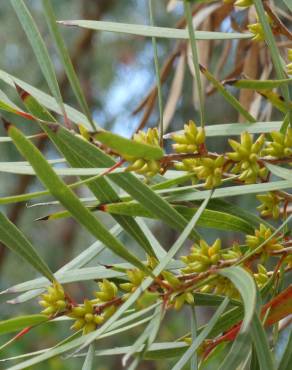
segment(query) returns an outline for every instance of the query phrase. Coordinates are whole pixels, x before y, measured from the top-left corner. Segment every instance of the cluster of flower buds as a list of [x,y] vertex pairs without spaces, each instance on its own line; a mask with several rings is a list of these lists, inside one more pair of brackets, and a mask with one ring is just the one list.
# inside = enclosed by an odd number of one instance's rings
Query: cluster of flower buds
[[221,155],[214,159],[213,159],[206,157],[207,158],[202,158],[198,161],[198,165],[193,168],[193,170],[199,180],[205,180],[205,188],[210,189],[218,186],[221,185],[222,180],[223,168],[225,160],[223,156]]
[[178,134],[172,134],[172,140],[176,142],[172,146],[176,153],[193,153],[201,151],[201,147],[205,141],[205,131],[201,128],[197,128],[195,122],[190,120],[189,123],[184,125],[184,131],[182,135]]
[[185,171],[190,173],[191,174],[192,174],[191,180],[193,184],[197,184],[199,180],[196,175],[195,172],[195,168],[197,168],[199,166],[200,162],[200,158],[187,158],[189,159],[184,159],[180,162],[175,163],[175,166],[176,170],[181,171]]
[[288,49],[288,60],[289,62],[286,67],[287,69],[287,74],[292,75],[292,49]]
[[238,291],[230,280],[222,276],[218,275],[215,280],[213,280],[208,283],[200,288],[201,293],[212,293],[217,295],[221,295],[229,297],[229,298],[238,299],[240,298],[240,295]]
[[220,259],[221,255],[221,240],[217,239],[210,247],[204,240],[200,240],[199,244],[195,244],[191,249],[191,253],[186,256],[182,256],[181,259],[187,266],[181,270],[185,274],[197,272],[197,273],[207,271],[212,265],[216,265]]
[[207,157],[197,158],[184,159],[182,162],[176,163],[175,168],[178,170],[185,171],[189,172],[193,174],[192,179],[193,184],[195,184],[200,180],[206,181],[204,186],[208,189],[210,189],[221,185],[222,179],[224,162],[225,162],[224,156],[221,155],[216,158],[211,158]]
[[[161,166],[160,161],[156,160],[151,160],[143,158],[132,157],[128,156],[123,156],[127,161],[131,163],[127,168],[127,171],[133,171],[139,174],[141,174],[147,177],[151,177],[159,173]],[[134,135],[133,140],[137,142],[150,145],[159,147],[159,137],[157,128],[149,128],[146,132],[140,131]]]
[[258,264],[257,266],[258,272],[253,274],[254,278],[256,283],[260,290],[268,281],[269,279],[268,273],[266,269],[262,264]]
[[135,291],[140,284],[141,284],[145,277],[145,273],[141,270],[137,269],[132,269],[134,270],[127,270],[127,274],[128,276],[129,282],[119,284],[120,288],[125,291],[131,293]]
[[118,287],[112,282],[106,279],[102,279],[104,280],[98,283],[100,290],[101,291],[95,292],[96,299],[97,298],[96,302],[99,303],[101,302],[102,303],[106,302],[111,301],[117,296],[118,291]]
[[51,317],[57,316],[59,314],[65,312],[69,305],[68,301],[67,301],[63,287],[56,281],[55,281],[52,286],[47,287],[47,292],[41,295],[41,299],[39,303],[44,309],[41,313]]
[[263,147],[265,143],[265,137],[263,134],[259,136],[257,140],[253,143],[252,136],[247,132],[241,133],[241,139],[240,143],[232,139],[229,139],[229,143],[232,148],[235,152],[227,153],[228,158],[234,162],[238,162],[232,168],[231,172],[235,174],[240,174],[239,180],[243,181],[247,184],[255,183],[258,177],[262,179],[266,177],[267,173],[267,169],[264,167],[260,167],[258,160]]
[[222,250],[222,256],[223,260],[232,260],[239,259],[243,256],[242,251],[240,248],[239,244],[236,242],[234,242],[231,248],[226,249]]
[[254,235],[247,235],[246,238],[246,244],[249,248],[252,251],[262,245],[262,246],[258,252],[259,255],[261,253],[268,254],[271,252],[276,251],[283,249],[283,246],[281,245],[276,237],[271,237],[272,233],[273,233],[271,229],[267,227],[263,224],[260,224],[260,228],[255,230],[255,231]]
[[[175,310],[180,310],[186,302],[188,304],[193,304],[194,302],[194,297],[191,291],[185,291],[185,292],[177,294],[175,291],[171,296],[170,301],[170,302],[173,306]],[[170,286],[174,291],[178,289],[181,285],[180,281],[175,275],[168,271],[164,271],[163,273],[162,271],[162,275],[165,280]]]
[[257,207],[257,209],[260,213],[262,217],[271,217],[271,215],[274,219],[278,219],[280,214],[280,204],[285,199],[278,194],[279,193],[273,192],[268,192],[264,194],[260,194],[256,196],[257,198],[261,203],[261,205]]
[[88,300],[89,299],[84,300],[84,303],[73,308],[68,316],[75,319],[75,321],[71,328],[75,330],[83,330],[83,334],[86,334],[90,332],[95,330],[97,326],[101,324],[114,314],[116,310],[116,305],[114,304],[107,305],[106,303],[112,302],[117,296],[118,290],[117,286],[112,282],[106,279],[98,283],[100,291],[95,292],[96,299]]
[[96,330],[97,326],[102,324],[104,322],[104,318],[102,314],[97,314],[95,310],[95,302],[91,300],[85,299],[83,304],[73,307],[71,311],[68,316],[76,320],[70,329],[77,330],[82,330],[84,335]]
[[271,137],[272,137],[272,141],[266,143],[267,146],[263,150],[262,154],[272,156],[280,159],[283,158],[288,157],[292,155],[292,129],[290,126],[286,131],[285,133],[274,131],[270,133]]
[[183,307],[185,303],[189,304],[193,304],[194,302],[194,297],[192,293],[190,292],[185,292],[177,295],[173,295],[171,298],[170,303],[173,304],[174,309],[178,311],[179,310]]

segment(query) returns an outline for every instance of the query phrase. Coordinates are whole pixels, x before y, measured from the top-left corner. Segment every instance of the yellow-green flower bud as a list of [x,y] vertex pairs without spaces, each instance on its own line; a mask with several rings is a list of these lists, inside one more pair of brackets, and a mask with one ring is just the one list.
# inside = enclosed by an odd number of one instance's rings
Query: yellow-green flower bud
[[292,129],[290,126],[286,131],[286,133],[284,134],[280,132],[275,131],[270,133],[271,136],[273,141],[267,143],[267,147],[263,150],[262,154],[265,155],[269,155],[278,158],[284,158],[292,155]]
[[141,270],[135,269],[131,270],[127,270],[127,274],[130,282],[129,283],[125,283],[119,284],[120,288],[126,291],[130,292],[134,292],[139,285],[141,284],[145,277],[145,273]]
[[199,150],[200,145],[202,145],[205,141],[205,133],[203,129],[201,128],[197,128],[195,122],[190,120],[188,124],[184,125],[184,133],[181,135],[177,134],[173,134],[172,136],[172,140],[176,142],[173,145],[173,149],[178,153],[191,153],[198,152]]
[[179,280],[175,275],[168,271],[163,271],[162,274],[163,278],[168,282],[170,286],[174,289],[178,288],[181,284]]
[[268,217],[272,216],[274,219],[278,219],[280,214],[280,205],[284,198],[274,192],[269,192],[265,194],[256,195],[257,199],[261,202],[261,205],[257,207],[257,209],[263,217]]
[[275,237],[265,242],[272,234],[272,230],[271,229],[266,227],[265,225],[261,224],[259,229],[255,230],[255,234],[253,235],[247,235],[246,238],[246,243],[250,250],[253,250],[257,248],[263,243],[264,243],[262,247],[258,253],[267,253],[283,249],[283,247],[278,241]]
[[[131,156],[124,156],[124,159],[131,163],[127,168],[126,171],[133,171],[139,174],[143,175],[147,177],[151,177],[159,173],[161,166],[160,161],[150,160],[144,158],[140,158]],[[134,135],[133,140],[134,141],[141,143],[159,147],[159,137],[157,128],[151,128],[146,132],[140,131]]]
[[181,309],[185,303],[189,304],[193,304],[194,302],[194,297],[192,293],[190,292],[186,292],[179,295],[175,296],[171,299],[171,304],[172,302],[176,311],[177,309],[177,311]]
[[266,269],[263,265],[259,264],[258,263],[257,269],[258,267],[258,273],[254,273],[254,277],[257,284],[259,288],[261,288],[266,284],[269,279],[269,277]]
[[70,314],[67,315],[75,320],[74,324],[71,327],[71,329],[76,330],[82,330],[84,335],[95,330],[96,330],[97,326],[103,323],[105,319],[104,315],[98,315],[95,311],[95,304],[94,300],[89,300],[85,299],[83,304],[72,308]]
[[99,292],[95,292],[95,296],[97,297],[99,301],[104,302],[110,301],[116,297],[118,290],[117,286],[112,282],[106,279],[102,280],[104,281],[98,283],[100,290]]
[[196,175],[199,180],[205,180],[205,187],[209,189],[221,185],[223,171],[224,161],[225,161],[223,156],[220,156],[215,159],[207,158],[202,158],[196,162],[198,165],[193,168],[193,171]]
[[41,295],[41,299],[39,303],[44,309],[42,313],[49,316],[54,316],[61,313],[66,311],[66,310],[69,306],[69,304],[65,296],[65,293],[63,288],[56,280],[51,287],[50,285],[47,289],[47,293]]
[[240,143],[236,142],[235,140],[229,139],[229,143],[232,148],[234,152],[227,153],[228,158],[236,163],[232,168],[231,172],[235,174],[240,174],[239,179],[244,182],[248,184],[254,183],[258,178],[264,179],[267,174],[267,170],[265,167],[261,167],[257,162],[260,156],[261,151],[265,143],[265,137],[263,134],[259,136],[257,140],[253,143],[251,135],[247,132],[241,133]]
[[221,240],[217,239],[213,244],[214,245],[209,246],[204,240],[200,240],[199,245],[195,244],[191,249],[191,253],[186,256],[182,256],[181,259],[187,266],[181,270],[184,273],[192,273],[197,272],[197,273],[205,271],[209,269],[213,265],[217,264],[221,257]]

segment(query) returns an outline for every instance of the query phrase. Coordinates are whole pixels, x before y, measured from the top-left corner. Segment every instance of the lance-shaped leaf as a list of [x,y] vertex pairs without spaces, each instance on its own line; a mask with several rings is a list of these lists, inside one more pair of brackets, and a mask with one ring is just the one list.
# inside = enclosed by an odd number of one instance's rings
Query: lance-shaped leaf
[[273,370],[275,369],[274,360],[272,356],[272,353],[269,347],[267,336],[260,320],[257,315],[256,313],[252,321],[251,330],[251,334],[256,352],[258,361],[261,369],[269,370]]
[[[179,39],[189,39],[189,34],[187,30],[183,29],[160,27],[149,26],[136,24],[130,24],[114,22],[97,21],[79,20],[67,20],[65,21],[59,21],[59,23],[68,26],[76,26],[95,30],[130,34],[148,37],[166,38]],[[197,40],[214,40],[241,39],[250,38],[252,34],[215,32],[201,31],[197,31],[196,36]]]
[[272,105],[280,111],[284,113],[286,113],[290,110],[292,109],[292,103],[290,102],[286,102],[281,95],[280,95],[276,92],[272,91],[274,90],[264,89],[266,90],[258,90],[257,92],[270,102]]
[[116,254],[141,269],[148,271],[144,264],[136,257],[98,221],[89,210],[87,210],[69,187],[59,178],[38,149],[29,141],[25,137],[19,130],[12,126],[11,125],[8,129],[9,134],[12,138],[16,146],[23,156],[29,161],[36,172],[40,180],[48,189],[55,198],[61,202],[65,208],[67,208],[77,221],[81,224],[94,236],[101,241]]
[[63,39],[59,31],[54,12],[52,5],[50,0],[43,0],[42,2],[45,16],[50,29],[52,35],[54,39],[59,52],[60,57],[65,71],[71,85],[73,91],[78,101],[81,108],[85,114],[92,127],[93,130],[95,130],[95,125],[92,119],[90,111],[81,87],[72,62],[67,48]]
[[[59,106],[56,100],[51,96],[18,78],[0,69],[0,80],[12,87],[15,88],[15,84],[21,86],[24,90],[28,92],[33,96],[38,99],[39,102],[48,109],[59,114],[62,114],[62,111]],[[68,118],[73,122],[80,125],[80,122],[90,130],[91,126],[86,116],[74,108],[66,104],[65,103],[65,107]],[[95,127],[98,127],[96,123],[95,122]]]
[[[91,167],[95,168],[104,165],[97,156],[93,156],[91,161],[84,155],[76,150],[74,146],[68,144],[60,139],[58,135],[46,125],[39,122],[42,128],[47,134],[55,145],[58,150],[62,153],[72,167]],[[113,217],[142,247],[149,255],[156,255],[152,247],[137,224],[135,220],[129,217],[117,215]],[[93,182],[87,184],[88,187],[100,202],[108,202],[119,201],[119,197],[116,191],[104,177],[99,177]],[[18,92],[28,110],[34,114],[38,118],[47,121],[55,122],[55,119],[42,105],[40,105],[36,99],[18,86],[17,87]],[[80,177],[86,181],[88,177]]]
[[0,214],[0,241],[5,245],[11,250],[19,255],[39,272],[46,277],[51,281],[55,280],[53,275],[51,271],[47,265],[36,251],[32,244],[30,242],[18,228],[10,221],[7,218],[1,211]]
[[31,15],[28,9],[22,0],[11,0],[11,3],[27,36],[36,56],[40,67],[50,89],[54,97],[58,103],[63,114],[66,120],[66,112],[63,103],[54,68],[47,49],[43,40]]
[[240,89],[254,89],[252,90],[273,89],[279,87],[284,84],[287,84],[292,83],[292,79],[288,78],[290,79],[270,80],[257,80],[241,79],[237,79],[227,80],[223,81],[224,84],[234,86]]
[[224,98],[227,101],[245,118],[246,118],[248,122],[256,122],[256,120],[242,105],[230,92],[226,90],[223,84],[215,78],[211,72],[201,65],[200,64],[200,69],[201,71],[207,79],[218,91]]
[[[210,210],[209,209],[204,211],[197,225],[203,227],[212,228],[222,230],[228,230],[239,231],[245,233],[252,233],[254,230],[254,223],[245,220],[241,218],[228,213]],[[157,218],[143,206],[141,204],[134,202],[124,202],[120,203],[105,204],[98,206],[87,207],[92,211],[100,210],[101,211],[106,212],[112,215],[125,215],[135,217]],[[68,211],[58,211],[58,212],[47,215],[36,220],[40,221],[55,220],[70,217],[72,217]],[[174,205],[175,210],[176,210],[188,220],[190,220],[198,208],[194,207],[178,206]]]
[[[238,217],[231,215],[227,213],[206,209],[203,213],[197,225],[203,227],[207,227],[224,230],[229,230],[240,231],[246,233],[253,231],[253,226],[244,220]],[[121,214],[133,216],[146,217],[153,218],[157,218],[143,206],[141,204],[134,202],[126,202],[122,203],[106,204],[96,208],[108,213],[112,214]],[[198,209],[197,207],[175,206],[173,207],[188,220],[190,220]]]
[[220,367],[220,370],[237,368],[245,359],[249,351],[250,347],[249,329],[255,312],[256,304],[256,287],[253,279],[250,274],[240,267],[234,266],[229,268],[221,270],[219,274],[229,279],[235,286],[239,292],[242,298],[244,306],[244,318],[241,325],[240,331],[234,343],[233,344],[229,353]]
[[6,111],[10,113],[13,113],[20,116],[28,119],[32,119],[32,116],[29,114],[23,111],[17,106],[12,102],[9,99],[0,89],[0,110]]
[[31,326],[42,323],[48,321],[48,317],[46,315],[36,314],[34,315],[19,316],[6,320],[0,321],[0,335],[2,335],[14,332],[25,328],[26,327]]
[[158,160],[162,158],[164,153],[162,149],[158,147],[151,145],[137,142],[123,137],[114,133],[105,131],[101,131],[94,134],[94,138],[115,151],[116,152],[121,155],[125,155],[133,157],[142,158],[149,160]]

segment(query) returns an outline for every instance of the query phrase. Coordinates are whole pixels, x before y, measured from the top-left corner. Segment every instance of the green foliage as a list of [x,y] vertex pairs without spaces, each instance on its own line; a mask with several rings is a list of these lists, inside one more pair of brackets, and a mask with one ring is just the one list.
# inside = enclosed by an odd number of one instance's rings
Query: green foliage
[[[71,352],[84,358],[83,369],[94,369],[97,356],[123,355],[122,364],[131,370],[138,368],[141,362],[155,359],[160,363],[171,358],[173,370],[181,370],[190,364],[191,369],[226,369],[253,368],[254,364],[262,369],[274,369],[277,361],[280,369],[288,369],[291,361],[291,334],[282,358],[276,359],[273,349],[278,341],[278,333],[291,313],[292,288],[286,282],[291,269],[290,194],[284,191],[292,185],[291,169],[285,167],[292,163],[292,132],[289,126],[291,105],[289,100],[290,64],[281,63],[277,47],[277,32],[287,32],[272,10],[264,4],[272,17],[267,17],[261,0],[223,1],[217,6],[232,11],[233,5],[245,9],[253,6],[258,16],[258,23],[246,25],[254,35],[247,33],[195,30],[196,16],[190,1],[184,0],[185,22],[186,29],[155,27],[153,5],[150,0],[150,26],[111,22],[79,20],[58,22],[64,26],[75,26],[96,31],[108,31],[152,38],[157,86],[141,105],[153,104],[157,94],[160,117],[158,126],[135,132],[131,139],[96,126],[55,18],[53,6],[49,0],[43,0],[42,5],[48,25],[73,91],[83,113],[65,104],[46,45],[24,1],[11,0],[53,96],[48,95],[4,71],[0,71],[0,80],[16,89],[27,112],[21,109],[1,92],[0,109],[9,114],[11,123],[3,119],[8,136],[0,139],[13,145],[26,162],[0,162],[0,172],[34,176],[44,185],[44,191],[0,197],[0,204],[16,203],[48,195],[50,199],[46,206],[62,205],[62,209],[41,218],[46,225],[72,216],[96,242],[54,273],[24,235],[4,214],[0,213],[0,241],[43,276],[16,284],[0,294],[17,294],[10,302],[21,304],[37,298],[39,313],[13,317],[0,321],[0,334],[20,332],[2,345],[1,349],[12,348],[16,340],[41,325],[71,321],[64,339],[49,349],[17,356],[13,359],[30,358],[9,367],[13,370],[28,368],[60,355],[64,362],[64,354]],[[160,70],[156,38],[176,39],[185,44],[179,50],[185,58],[190,45],[200,127],[191,118],[182,130],[164,134],[163,88],[165,68]],[[262,48],[268,46],[277,79],[228,79],[222,82],[204,66],[200,65],[200,41],[233,40],[252,43],[262,41]],[[205,86],[206,80],[240,116],[241,123],[206,125],[209,108]],[[244,90],[260,91],[278,110],[279,121],[259,121],[243,100],[228,90],[228,85]],[[191,326],[184,329],[183,337],[173,331],[164,341],[162,333],[166,323],[165,316],[172,313],[184,319],[186,307],[191,313]],[[107,337],[121,338],[121,333],[138,327],[140,331],[130,346],[108,348],[96,351],[96,342]],[[224,198],[238,196],[244,199],[254,193],[260,204],[257,208],[259,216],[231,203],[226,202]],[[57,160],[47,159],[32,141],[40,135],[44,135],[61,155]],[[168,240],[168,245],[161,244],[154,233],[155,227],[165,224],[178,234],[175,241]],[[216,308],[207,324],[197,327],[196,309],[199,305]],[[119,259],[105,264],[86,266],[105,249],[110,251]],[[227,137],[230,148],[211,151],[209,138]],[[17,128],[16,115],[37,129],[38,134],[28,135]],[[81,284],[82,299],[73,297],[67,284]],[[102,212],[111,216],[115,224],[111,229],[94,212]],[[94,196],[87,200],[71,189],[87,187]],[[69,185],[61,178],[74,175],[81,179]],[[97,287],[91,295],[85,287],[90,282]],[[207,1],[193,1],[210,11]],[[216,236],[213,240],[205,233],[205,229],[212,230]],[[231,240],[232,232],[239,232],[239,241]],[[228,239],[218,233],[218,229],[227,232]],[[283,98],[272,89],[281,89]],[[291,63],[291,49],[286,53]],[[60,162],[65,168],[55,168]],[[185,247],[192,242],[189,252]],[[276,181],[271,175],[282,178]]]

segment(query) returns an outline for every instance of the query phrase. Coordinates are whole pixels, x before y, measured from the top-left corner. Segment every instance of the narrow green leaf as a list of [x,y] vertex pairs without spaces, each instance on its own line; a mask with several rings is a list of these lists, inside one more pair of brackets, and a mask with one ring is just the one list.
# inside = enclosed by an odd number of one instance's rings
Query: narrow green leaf
[[266,167],[270,170],[272,174],[286,180],[292,181],[292,170],[268,163],[266,163]]
[[36,172],[40,180],[48,189],[55,198],[59,200],[80,223],[93,235],[103,243],[116,254],[143,270],[145,270],[145,265],[122,245],[115,237],[111,235],[107,229],[85,208],[71,189],[67,187],[65,183],[59,178],[38,149],[33,144],[29,142],[19,130],[11,126],[8,131],[18,149],[25,158],[29,161]]
[[255,90],[268,89],[273,89],[279,87],[284,84],[287,84],[292,83],[292,78],[287,78],[289,79],[271,80],[258,80],[240,79],[228,80],[224,81],[224,84],[235,86],[235,87],[243,89],[251,89]]
[[[228,230],[241,231],[245,233],[253,231],[253,225],[238,217],[229,214],[224,212],[215,211],[206,209],[203,213],[197,225],[202,227],[206,227],[224,230]],[[127,215],[135,217],[141,217],[158,218],[142,206],[141,204],[134,202],[125,202],[121,203],[107,204],[102,206],[102,210],[111,214],[120,214]],[[174,207],[185,219],[190,220],[198,208],[197,207],[175,206]]]
[[[286,189],[292,187],[292,180],[284,180],[282,181],[274,181],[267,183],[246,185],[242,185],[215,189],[212,197],[213,199],[225,197],[231,197],[239,195],[251,194],[255,194],[263,192]],[[202,200],[208,194],[209,190],[204,191],[196,192],[195,191],[191,193],[168,196],[167,199],[170,202],[187,201],[191,201]]]
[[[123,33],[142,36],[149,37],[166,38],[179,39],[189,39],[189,35],[187,30],[171,28],[161,27],[156,27],[137,24],[130,24],[114,22],[97,21],[79,20],[67,20],[65,21],[59,21],[59,23],[68,26],[74,26],[91,29],[99,31],[105,31],[112,32]],[[251,38],[252,35],[248,33],[229,33],[219,32],[197,31],[197,40],[217,40],[240,39],[245,39]]]
[[92,119],[91,114],[79,81],[73,66],[70,56],[57,25],[56,19],[52,5],[50,0],[43,0],[42,3],[43,4],[44,14],[52,35],[54,39],[64,68],[67,76],[70,82],[71,86],[81,108],[82,109],[91,125],[92,129],[95,130],[95,125]]
[[26,34],[31,45],[38,61],[40,67],[50,89],[54,97],[58,103],[63,114],[66,120],[66,114],[56,76],[53,65],[50,58],[49,54],[43,40],[31,15],[23,0],[11,0],[12,5]]
[[[62,111],[59,106],[55,99],[51,96],[34,87],[29,84],[2,70],[0,70],[0,79],[7,84],[15,89],[15,84],[19,86],[33,96],[44,106],[48,109],[59,114],[62,114]],[[69,119],[76,124],[82,123],[88,130],[92,129],[90,123],[84,114],[81,113],[77,110],[66,104],[65,105],[66,112]],[[95,126],[97,129],[99,128],[95,122]]]
[[135,157],[140,157],[149,160],[158,160],[162,158],[164,153],[162,149],[158,147],[152,146],[154,145],[145,144],[128,139],[114,133],[105,131],[101,131],[94,134],[95,139],[112,149],[121,155],[125,155]]
[[292,330],[290,330],[290,333],[288,341],[286,345],[285,349],[278,367],[278,370],[287,370],[291,369],[292,363]]
[[156,308],[150,321],[145,329],[135,341],[133,345],[130,348],[126,355],[123,357],[122,362],[123,366],[125,367],[128,361],[134,354],[138,352],[141,347],[144,347],[142,352],[137,359],[136,358],[128,368],[132,370],[136,369],[139,362],[139,358],[146,352],[148,348],[153,342],[156,336],[161,323],[163,310],[161,305]]
[[[267,122],[243,123],[216,124],[207,126],[205,126],[206,137],[210,137],[227,136],[240,135],[241,133],[246,131],[250,133],[267,133],[273,131],[279,131],[282,125],[282,121],[270,121],[272,122],[267,121]],[[183,129],[178,131],[172,132],[165,135],[164,134],[164,138],[171,139],[172,134],[183,134]]]
[[[92,161],[89,161],[87,155],[79,155],[74,146],[68,144],[60,139],[59,136],[54,134],[54,130],[52,130],[48,127],[40,122],[40,125],[50,138],[60,152],[64,155],[68,162],[73,167],[91,167],[95,168],[100,165],[103,166],[103,162],[96,156],[92,156]],[[139,244],[149,255],[155,255],[152,247],[137,224],[134,219],[124,216],[115,215],[114,218]],[[114,201],[119,201],[119,197],[117,193],[105,178],[100,177],[87,183],[88,187],[100,202],[104,202],[106,203]],[[25,105],[31,113],[32,113],[37,117],[43,120],[55,121],[54,119],[46,109],[40,105],[36,99],[27,93],[23,99]],[[87,177],[81,177],[83,182],[91,180]]]
[[[191,333],[192,343],[194,343],[196,339],[198,334],[197,331],[197,321],[195,305],[191,305],[190,307],[191,323]],[[191,367],[190,365],[191,370],[197,370],[198,368],[198,358],[197,353],[195,350],[191,359]]]
[[0,335],[2,335],[10,333],[24,329],[26,327],[31,326],[42,323],[48,320],[48,317],[44,315],[38,314],[34,315],[30,315],[22,316],[15,317],[7,320],[0,321]]
[[244,117],[246,118],[248,122],[256,122],[256,120],[241,104],[230,92],[225,89],[224,85],[213,76],[210,71],[208,71],[205,67],[201,66],[200,65],[201,71],[207,79],[218,91],[225,99],[228,102]]
[[226,308],[229,302],[229,298],[225,298],[210,320],[208,324],[195,340],[190,346],[177,363],[172,368],[172,370],[181,370],[188,362],[192,356],[193,354],[204,340],[206,339],[219,318]]
[[93,368],[94,357],[95,349],[95,344],[94,342],[90,344],[88,350],[84,363],[82,367],[82,370],[92,370]]
[[54,281],[55,279],[51,271],[47,265],[39,255],[36,251],[33,246],[30,242],[18,228],[10,221],[6,218],[2,212],[0,212],[0,239],[2,243],[25,260],[39,272],[46,277],[51,281]]
[[[268,19],[268,18],[263,5],[262,0],[253,0],[254,4],[258,17],[259,21],[262,25],[265,37],[265,40],[269,48],[271,55],[272,60],[276,73],[277,79],[285,79],[286,75],[283,64],[281,60],[280,53],[270,25]],[[288,86],[284,84],[285,85],[281,85],[281,90],[285,100],[287,107],[290,103],[290,97],[289,90]],[[292,127],[291,114],[292,110],[290,106],[290,108],[286,108],[290,111],[290,124]]]
[[[158,56],[157,42],[155,37],[152,37],[152,43],[154,58],[155,71],[156,81],[158,99],[159,115],[159,140],[162,145],[163,141],[163,136],[164,132],[163,121],[163,107],[162,88],[161,83],[160,72]],[[154,26],[153,4],[153,0],[148,0],[149,10],[150,26]]]
[[187,22],[187,26],[189,35],[191,49],[192,55],[192,60],[195,72],[195,81],[197,89],[197,92],[199,99],[200,124],[202,128],[205,126],[205,108],[204,93],[202,85],[200,70],[199,57],[198,49],[197,44],[197,37],[198,31],[195,32],[193,24],[193,20],[192,11],[191,7],[187,0],[184,0],[184,11]]
[[275,367],[271,351],[269,347],[267,336],[264,329],[262,324],[257,314],[255,314],[251,324],[251,334],[254,346],[256,351],[257,357],[261,370],[275,370]]
[[249,351],[250,347],[249,329],[255,312],[256,304],[256,289],[254,281],[248,272],[247,272],[242,268],[237,266],[233,266],[220,271],[219,274],[229,279],[235,286],[239,292],[242,298],[244,306],[244,317],[242,322],[240,331],[232,346],[230,351],[221,365],[220,370],[236,368],[246,359],[246,356]]

